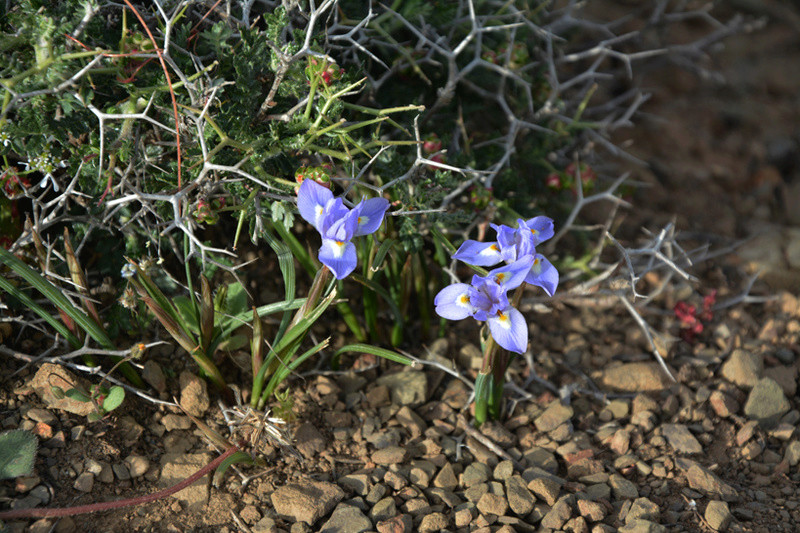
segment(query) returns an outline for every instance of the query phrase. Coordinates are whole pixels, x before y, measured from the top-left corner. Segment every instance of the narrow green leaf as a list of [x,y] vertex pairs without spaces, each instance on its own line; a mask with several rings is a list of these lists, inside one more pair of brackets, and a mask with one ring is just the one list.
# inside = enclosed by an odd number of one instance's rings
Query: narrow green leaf
[[48,323],[54,329],[66,339],[73,348],[78,348],[81,344],[78,338],[73,334],[69,330],[62,322],[56,319],[26,294],[20,290],[6,279],[0,276],[0,287],[17,300],[29,309],[33,311]]
[[249,454],[242,451],[237,451],[222,461],[216,470],[213,479],[213,485],[218,486],[228,468],[233,465],[238,463],[245,464],[254,464],[255,462],[253,458]]
[[288,362],[284,361],[285,364],[278,368],[270,380],[261,397],[261,402],[265,402],[283,381],[306,360],[313,355],[317,354],[328,346],[330,338],[327,338],[299,356]]
[[378,271],[383,263],[386,255],[390,250],[396,241],[390,238],[388,238],[382,242],[375,255],[371,268],[374,271]]
[[389,306],[396,322],[401,323],[403,322],[403,315],[396,303],[387,290],[383,286],[372,280],[369,280],[354,274],[349,277],[372,290],[383,298]]
[[481,425],[487,420],[488,403],[490,392],[490,382],[492,379],[492,374],[480,372],[476,378],[474,391],[475,417],[475,425],[479,427]]
[[351,352],[355,352],[366,353],[378,356],[394,362],[406,365],[413,365],[414,361],[405,356],[391,350],[386,349],[366,344],[356,343],[344,346],[338,349],[333,355],[332,359],[337,360],[339,359],[342,353]]

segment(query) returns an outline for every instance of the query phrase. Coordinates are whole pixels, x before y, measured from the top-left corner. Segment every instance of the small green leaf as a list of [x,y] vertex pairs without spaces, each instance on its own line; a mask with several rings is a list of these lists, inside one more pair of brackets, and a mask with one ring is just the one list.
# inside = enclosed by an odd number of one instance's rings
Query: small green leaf
[[394,362],[406,365],[413,365],[414,362],[410,359],[391,350],[386,349],[366,344],[355,343],[341,347],[332,355],[332,361],[336,361],[337,365],[341,354],[345,352],[357,352],[366,353],[378,356]]
[[247,294],[243,286],[238,282],[227,285],[226,311],[228,315],[238,315],[249,311],[247,300]]
[[51,386],[50,390],[56,400],[60,400],[65,398],[66,396],[65,392],[61,387],[55,386]]
[[113,411],[115,409],[120,406],[124,399],[125,395],[124,389],[120,386],[113,386],[110,390],[104,401],[103,400],[102,408],[107,412]]
[[69,398],[77,401],[86,403],[91,401],[90,397],[83,392],[79,390],[74,388],[69,388],[64,394]]

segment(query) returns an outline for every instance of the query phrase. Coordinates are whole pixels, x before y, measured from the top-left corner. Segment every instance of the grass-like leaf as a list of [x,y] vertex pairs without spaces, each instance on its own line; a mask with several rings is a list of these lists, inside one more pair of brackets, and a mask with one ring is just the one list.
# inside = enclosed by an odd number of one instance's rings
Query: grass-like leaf
[[366,344],[356,343],[343,346],[336,351],[332,357],[332,365],[335,364],[337,368],[342,353],[353,352],[366,353],[378,356],[391,361],[409,366],[414,364],[414,361],[394,351]]

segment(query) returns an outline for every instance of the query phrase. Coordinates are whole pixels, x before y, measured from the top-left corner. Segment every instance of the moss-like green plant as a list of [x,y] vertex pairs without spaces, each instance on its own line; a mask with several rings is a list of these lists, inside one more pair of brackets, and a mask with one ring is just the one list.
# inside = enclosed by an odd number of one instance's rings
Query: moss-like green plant
[[11,430],[0,434],[0,479],[5,479],[14,478],[31,474],[34,465],[38,443],[36,436],[29,432],[24,430]]

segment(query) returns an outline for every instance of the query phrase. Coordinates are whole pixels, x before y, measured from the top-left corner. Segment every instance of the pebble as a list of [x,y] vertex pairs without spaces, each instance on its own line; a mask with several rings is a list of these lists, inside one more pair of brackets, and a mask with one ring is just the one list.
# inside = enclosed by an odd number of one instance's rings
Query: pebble
[[693,454],[702,453],[703,447],[685,425],[681,424],[664,424],[661,426],[663,434],[671,446],[676,452],[686,454]]
[[710,495],[726,501],[736,501],[739,497],[737,491],[708,470],[694,463],[688,470],[686,475],[690,487],[694,489],[700,490]]
[[780,386],[772,378],[763,378],[756,383],[749,395],[744,407],[744,414],[749,418],[758,422],[760,426],[767,429],[776,426],[783,415],[789,411],[791,407]]
[[111,467],[117,479],[121,481],[125,481],[131,479],[130,473],[125,465],[121,464],[115,464],[111,466]]
[[635,362],[623,364],[612,368],[603,370],[598,377],[601,387],[609,388],[626,392],[648,392],[659,391],[670,387],[673,383],[656,362]]
[[379,533],[411,533],[413,528],[413,524],[411,516],[407,514],[403,514],[393,518],[377,523],[376,528]]
[[361,533],[372,529],[372,522],[356,507],[345,504],[339,504],[335,509],[329,519],[322,526],[321,531],[328,531],[340,533]]
[[740,406],[738,402],[729,395],[719,390],[716,390],[710,395],[709,402],[716,415],[722,418],[726,418],[739,412]]
[[52,426],[56,424],[58,421],[57,417],[50,411],[45,409],[36,408],[32,408],[27,411],[26,416],[32,420]]
[[458,486],[458,480],[456,476],[455,471],[451,463],[446,462],[434,478],[433,483],[434,487],[452,490]]
[[571,496],[565,496],[557,501],[545,515],[541,521],[541,526],[545,528],[556,530],[560,529],[567,521],[571,517],[572,511],[570,504]]
[[397,508],[393,497],[389,496],[382,499],[375,503],[369,513],[370,518],[377,522],[389,519],[397,515]]
[[573,416],[574,410],[569,406],[562,404],[560,400],[556,399],[551,402],[545,410],[534,422],[537,429],[542,432],[548,432],[554,430],[567,421]]
[[[165,455],[162,459],[163,463],[159,484],[164,488],[175,485],[190,476],[213,460],[209,453],[199,453],[197,454],[183,454],[176,456]],[[209,486],[210,476],[206,475],[188,487],[172,495],[174,499],[178,500],[182,506],[193,512],[200,512],[209,501]],[[127,473],[127,469],[122,465],[113,465],[116,473],[116,466],[121,466]]]
[[510,477],[514,471],[514,467],[512,462],[508,460],[504,460],[499,463],[494,469],[493,474],[493,479],[500,481],[504,481]]
[[593,522],[598,522],[604,519],[606,515],[606,508],[601,504],[597,502],[585,499],[579,499],[577,502],[578,511],[580,515]]
[[75,489],[81,492],[88,493],[92,491],[94,483],[95,478],[93,474],[88,472],[84,472],[77,477],[73,485]]
[[192,420],[185,416],[174,414],[167,414],[162,418],[160,422],[167,431],[182,430],[189,430],[192,426]]
[[167,388],[165,376],[160,366],[154,360],[149,360],[145,362],[142,372],[142,378],[157,391],[160,393],[165,392]]
[[482,514],[486,515],[490,514],[500,516],[505,515],[509,507],[508,501],[505,496],[486,492],[480,499],[477,504],[477,508]]
[[626,524],[618,529],[618,533],[666,533],[667,529],[666,527],[648,520],[637,519]]
[[725,531],[733,517],[727,503],[719,500],[713,500],[708,503],[704,515],[706,523],[716,531]]
[[536,502],[536,498],[528,488],[523,478],[518,475],[509,476],[505,481],[505,492],[507,496],[509,506],[514,513],[519,516],[525,516],[532,510]]
[[403,406],[418,406],[426,401],[428,393],[428,387],[427,378],[424,372],[416,370],[407,370],[383,376],[376,381],[377,384],[386,386],[390,391],[393,403]]
[[423,518],[418,527],[418,531],[421,533],[426,533],[439,532],[447,529],[448,525],[447,517],[442,512],[434,512],[423,517]]
[[210,406],[210,399],[207,388],[206,382],[191,372],[183,371],[180,375],[179,380],[181,393],[180,398],[180,405],[188,413],[198,418],[203,416]]
[[142,456],[136,455],[130,455],[123,461],[130,474],[131,478],[137,478],[142,476],[146,473],[150,466],[150,463],[148,459]]
[[405,460],[407,452],[406,448],[399,446],[390,446],[373,452],[371,459],[376,465],[389,465],[402,463]]
[[792,441],[786,448],[784,455],[784,460],[791,466],[796,466],[800,461],[800,441]]
[[291,483],[281,486],[272,493],[271,498],[272,505],[278,515],[298,522],[302,521],[312,525],[332,510],[344,497],[344,491],[336,485],[328,482],[309,480],[305,479],[299,482]]
[[470,488],[474,486],[488,481],[492,473],[490,468],[485,464],[477,462],[473,462],[466,467],[462,475],[461,482],[463,487]]
[[722,366],[720,370],[722,377],[735,384],[746,388],[750,388],[754,386],[762,376],[764,369],[764,365],[762,356],[751,353],[743,349],[734,349],[726,362]]
[[550,478],[539,477],[539,478],[534,479],[529,483],[527,488],[540,499],[544,500],[549,505],[553,505],[556,503],[562,484]]
[[658,505],[647,498],[642,497],[634,500],[629,511],[625,518],[626,524],[637,519],[641,519],[654,521],[658,521],[660,513],[660,509]]
[[615,497],[619,499],[633,499],[638,498],[639,494],[638,489],[634,483],[619,474],[612,474],[609,478],[609,484]]

